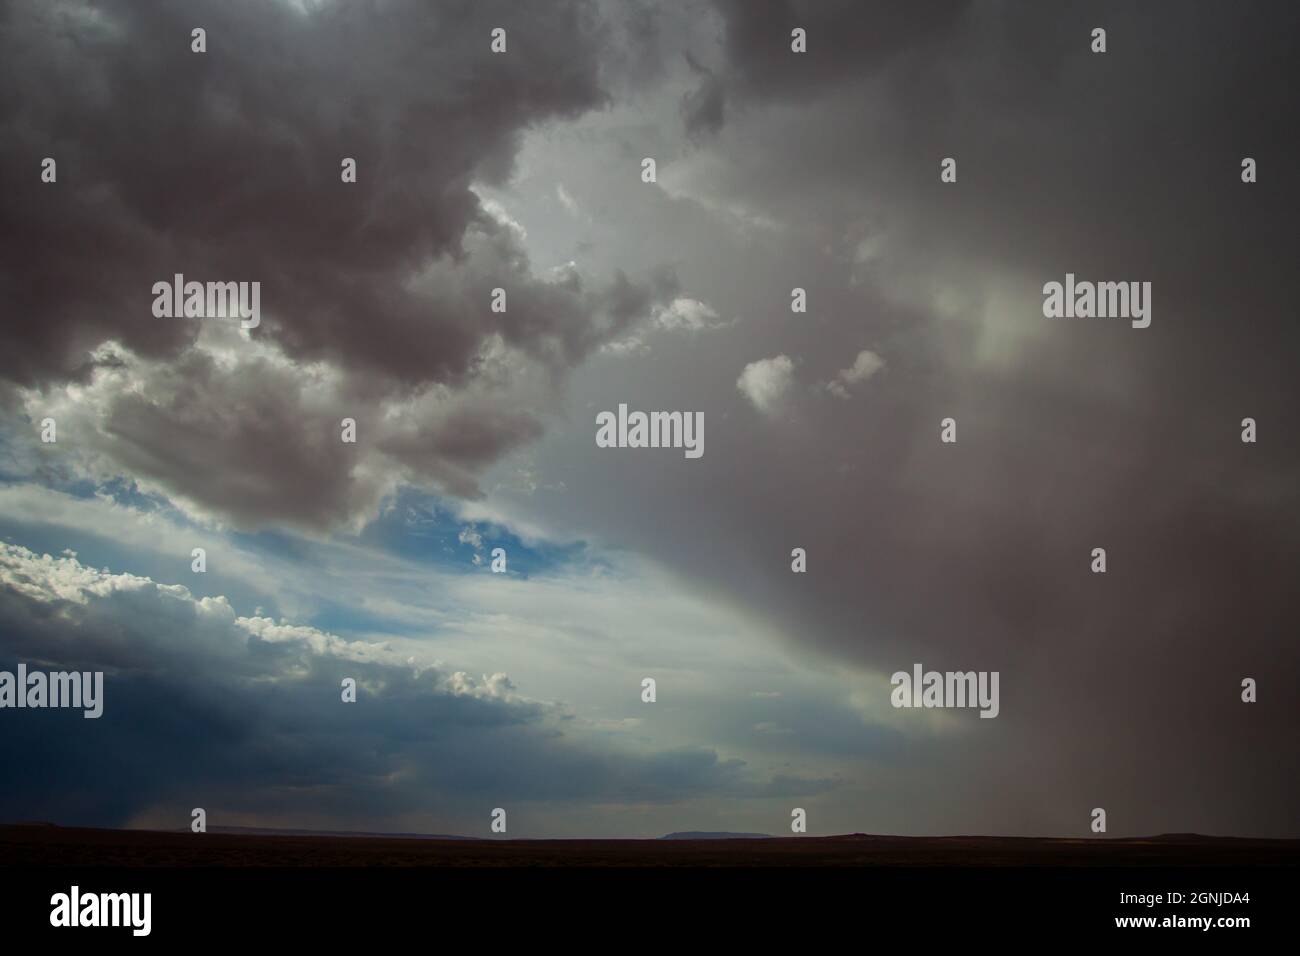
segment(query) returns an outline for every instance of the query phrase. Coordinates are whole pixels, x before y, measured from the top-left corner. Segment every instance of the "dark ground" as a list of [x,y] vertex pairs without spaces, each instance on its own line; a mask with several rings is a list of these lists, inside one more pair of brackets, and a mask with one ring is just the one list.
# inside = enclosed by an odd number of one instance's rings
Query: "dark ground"
[[1181,834],[1125,839],[1070,839],[982,837],[809,836],[760,839],[654,840],[482,840],[368,837],[260,835],[119,830],[18,825],[0,827],[0,867],[78,866],[83,867],[503,867],[535,867],[886,866],[1069,867],[1292,866],[1300,864],[1300,840],[1237,839]]

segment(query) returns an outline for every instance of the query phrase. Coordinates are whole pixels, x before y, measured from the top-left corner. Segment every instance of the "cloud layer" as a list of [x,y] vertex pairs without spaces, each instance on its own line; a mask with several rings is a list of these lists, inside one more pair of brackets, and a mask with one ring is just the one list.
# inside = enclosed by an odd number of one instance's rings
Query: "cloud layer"
[[[317,819],[375,828],[432,819],[474,834],[484,829],[494,805],[526,809],[535,804],[670,803],[721,792],[734,798],[791,796],[825,790],[830,781],[760,776],[741,761],[699,746],[647,751],[593,743],[562,706],[525,698],[503,672],[478,678],[405,657],[384,644],[344,639],[314,627],[237,614],[225,597],[195,598],[186,587],[87,567],[71,556],[53,557],[0,542],[0,659],[26,661],[30,669],[105,671],[104,716],[87,722],[75,711],[8,711],[0,757],[15,773],[0,802],[0,819],[30,815],[36,806],[48,818],[114,826],[138,822],[185,827],[192,806],[207,808],[211,822]],[[349,676],[358,683],[356,704],[341,703],[341,681]]]
[[[377,473],[473,496],[482,468],[537,434],[568,369],[673,297],[673,278],[659,269],[634,280],[619,272],[594,281],[573,268],[536,271],[520,247],[518,224],[479,199],[473,187],[509,177],[519,135],[535,124],[597,108],[606,98],[601,83],[604,34],[589,4],[562,2],[525,10],[509,4],[388,4],[366,11],[347,5],[240,2],[182,5],[13,3],[0,38],[6,94],[0,101],[5,190],[0,281],[10,318],[0,377],[28,389],[27,411],[39,420],[61,403],[85,404],[87,386],[98,401],[92,428],[106,469],[130,474],[238,524],[327,528],[366,516],[394,484]],[[151,285],[179,273],[197,281],[260,281],[264,319],[251,336],[260,348],[200,327],[223,320],[154,318]],[[362,438],[351,456],[338,446],[339,421],[355,418]],[[510,23],[509,56],[489,51],[489,30]],[[208,31],[208,52],[191,52],[190,31],[196,23]],[[39,180],[42,158],[57,160],[57,182]],[[345,156],[357,162],[356,183],[340,180]],[[489,308],[495,288],[506,290],[506,312]]]
[[[409,556],[438,547],[395,503],[430,487],[456,501],[449,553],[466,564],[504,532],[635,556],[670,579],[642,602],[602,581],[492,593],[469,633],[455,638],[525,688],[580,671],[563,696],[578,709],[655,669],[664,703],[651,726],[612,705],[582,726],[645,734],[629,755],[577,747],[561,716],[502,682],[457,686],[450,673],[352,657],[379,640],[307,631],[154,583],[184,578],[174,571],[122,580],[52,559],[88,508],[16,491],[0,503],[63,516],[18,529],[47,543],[9,554],[9,652],[41,656],[88,642],[85,657],[140,668],[140,721],[162,699],[220,751],[210,779],[185,747],[139,737],[173,777],[219,784],[242,748],[264,757],[220,795],[232,812],[286,811],[319,784],[328,816],[415,813],[414,792],[438,792],[470,822],[487,792],[580,804],[610,830],[638,800],[681,799],[718,829],[769,829],[753,817],[726,825],[730,795],[799,800],[842,829],[1083,834],[1091,807],[1106,806],[1114,832],[1300,833],[1291,734],[1300,710],[1300,658],[1290,637],[1300,565],[1300,450],[1295,427],[1296,130],[1300,11],[1281,4],[1101,3],[1084,6],[703,0],[683,4],[386,4],[376,9],[245,2],[175,6],[10,3],[1,35],[0,288],[10,306],[0,372],[11,417],[4,445],[6,480],[171,504],[212,533],[290,528],[275,567],[301,606],[328,603],[336,568],[311,585],[312,563],[355,531]],[[914,664],[1001,672],[1001,715],[973,726],[888,711],[883,675]],[[621,404],[702,412],[709,421],[709,453],[700,459],[596,449],[594,414]],[[154,320],[149,288],[174,274],[263,282],[263,325],[247,336],[215,321]],[[1042,285],[1065,277],[1153,283],[1153,324],[1043,318]],[[364,667],[406,701],[358,730],[324,707],[341,666]],[[443,618],[411,596],[440,586],[427,565],[372,603],[411,628],[410,645],[446,640]],[[153,620],[231,673],[181,687],[129,649],[164,645]],[[190,801],[159,768],[94,819],[123,820]],[[62,779],[30,735],[16,739],[54,792]],[[239,714],[260,711],[285,734],[264,746]],[[724,739],[772,758],[760,772],[740,766]],[[497,22],[509,25],[510,53],[494,59],[486,39]],[[36,421],[57,418],[59,444],[35,444]],[[205,20],[210,53],[189,53],[189,29]],[[68,767],[104,759],[72,737]],[[39,182],[41,157],[59,157],[58,185]],[[338,182],[340,157],[358,158],[357,184]],[[1259,681],[1259,703],[1240,703],[1241,679]],[[338,441],[343,416],[357,420],[358,444]],[[658,159],[658,183],[639,180],[644,156]],[[1242,157],[1258,160],[1259,182],[1241,182]],[[1096,25],[1108,29],[1108,53],[1089,51]],[[1107,574],[1089,572],[1095,547],[1108,549]],[[355,733],[360,745],[341,758],[334,736]],[[791,313],[791,289],[807,289],[807,313]],[[793,547],[807,550],[808,573],[791,573]],[[1243,417],[1258,421],[1257,443],[1239,440]],[[807,30],[808,53],[790,52],[793,28]],[[727,656],[700,661],[690,649],[726,646]],[[505,314],[489,309],[494,287],[509,295]],[[720,616],[679,616],[695,600]]]

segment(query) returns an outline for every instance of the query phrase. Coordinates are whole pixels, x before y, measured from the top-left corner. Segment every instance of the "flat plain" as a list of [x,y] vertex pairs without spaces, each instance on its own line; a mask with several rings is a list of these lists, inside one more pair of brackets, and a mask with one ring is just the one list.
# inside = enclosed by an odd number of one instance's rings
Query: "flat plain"
[[78,828],[44,825],[0,825],[0,867],[90,866],[95,867],[716,867],[982,867],[1067,866],[1071,867],[1300,866],[1300,840],[1250,839],[1171,834],[1150,837],[1072,839],[969,836],[917,837],[860,834],[739,839],[522,840],[415,837],[204,833]]

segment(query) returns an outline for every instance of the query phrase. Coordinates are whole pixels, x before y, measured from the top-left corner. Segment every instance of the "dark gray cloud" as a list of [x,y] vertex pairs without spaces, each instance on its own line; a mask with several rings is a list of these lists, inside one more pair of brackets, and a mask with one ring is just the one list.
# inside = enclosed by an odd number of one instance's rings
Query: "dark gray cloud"
[[[542,459],[576,494],[551,520],[591,529],[617,545],[647,549],[690,580],[778,625],[797,650],[888,673],[911,665],[1002,670],[1004,705],[984,755],[960,771],[988,783],[986,812],[1001,812],[992,782],[1012,774],[1015,749],[1061,766],[1039,797],[1056,807],[1098,791],[1153,827],[1296,833],[1294,767],[1259,763],[1258,753],[1284,753],[1300,706],[1295,690],[1300,659],[1282,633],[1296,617],[1300,519],[1293,281],[1300,188],[1288,167],[1297,150],[1295,74],[1300,18],[1289,8],[1195,4],[967,5],[896,23],[896,37],[875,55],[866,33],[891,34],[887,5],[864,4],[792,7],[793,25],[809,24],[809,54],[790,54],[784,6],[719,3],[726,36],[710,66],[726,86],[726,116],[715,137],[660,173],[673,202],[647,196],[630,209],[647,233],[676,237],[683,289],[742,321],[734,335],[661,346],[643,370],[628,361],[582,388],[592,407],[686,407],[706,412],[710,450],[698,463],[594,454],[580,435]],[[1142,331],[1121,320],[1045,320],[1040,286],[1069,272],[1088,278],[1153,282],[1154,322]],[[748,363],[790,355],[796,381],[782,416],[759,415],[734,385]],[[841,401],[823,387],[867,348],[887,366]],[[1218,788],[1212,808],[1199,795],[1207,765],[1243,782]],[[1275,688],[1268,706],[1238,702],[1245,675]],[[1238,440],[1243,417],[1269,423],[1270,438],[1249,446]],[[1239,179],[1243,156],[1274,172],[1251,186]],[[809,314],[791,315],[788,298],[793,285],[809,289]],[[808,548],[809,574],[790,574],[791,547]],[[1089,573],[1091,548],[1108,548],[1109,574]],[[1108,28],[1109,53],[1088,51],[1093,26]],[[957,419],[959,443],[939,443],[939,421]],[[940,160],[957,158],[958,183],[940,183]],[[699,224],[710,216],[740,224],[735,233]],[[914,752],[914,773],[947,755]]]
[[688,135],[694,139],[710,133],[716,133],[723,125],[725,114],[725,88],[723,82],[708,68],[700,64],[689,53],[685,56],[691,69],[701,77],[699,87],[683,94],[681,105],[683,121]]
[[[971,5],[965,0],[940,0],[916,6],[854,0],[717,0],[715,5],[724,22],[727,84],[739,99],[799,100],[814,96],[837,84],[855,81],[908,54],[934,34],[951,30],[961,13]],[[808,53],[792,57],[793,30],[804,29]]]
[[[799,535],[818,542],[824,559],[805,608],[857,604],[866,571],[871,621],[884,634],[932,633],[935,641],[1011,642],[1009,633],[1069,617],[1070,604],[1092,602],[1053,559],[1098,535],[1127,535],[1148,553],[1134,567],[1169,570],[1148,583],[1173,587],[1189,553],[1235,553],[1213,571],[1269,587],[1274,611],[1291,606],[1277,561],[1298,534],[1295,488],[1300,460],[1288,421],[1297,394],[1288,356],[1298,339],[1287,303],[1297,245],[1290,221],[1300,189],[1283,170],[1297,134],[1270,118],[1294,112],[1297,96],[1286,69],[1300,33],[1297,17],[1220,19],[1212,6],[1075,11],[980,7],[929,36],[923,49],[900,37],[884,67],[837,41],[808,55],[837,86],[793,113],[763,115],[745,133],[745,159],[726,166],[710,184],[789,227],[793,265],[781,281],[750,277],[767,302],[780,304],[797,278],[812,291],[813,315],[803,322],[776,308],[756,309],[746,359],[797,353],[808,377],[827,379],[872,344],[891,364],[855,404],[805,400],[771,452],[789,465],[727,484],[738,536],[748,514],[770,513],[771,545]],[[1039,286],[1065,274],[1153,281],[1156,317],[1150,330],[1134,330],[1121,320],[1065,321],[1045,330]],[[775,29],[760,5],[724,5],[734,74],[763,74],[767,55],[731,37]],[[859,262],[816,255],[809,245],[831,242],[844,252],[879,229],[880,251]],[[1279,430],[1266,445],[1242,446],[1239,421],[1249,414]],[[869,4],[835,18],[837,36],[854,36],[873,21]],[[1277,171],[1267,184],[1243,185],[1238,176],[1243,154]],[[1092,22],[1109,25],[1111,53],[1094,57],[1086,48]],[[960,421],[959,445],[940,446],[937,423],[948,414]],[[958,157],[959,184],[939,184],[939,159]],[[880,105],[860,123],[843,121],[854,101]],[[940,50],[928,87],[907,81]],[[788,490],[803,506],[772,512],[772,499]],[[785,577],[776,561],[752,591]],[[1231,514],[1234,520],[1203,526],[1201,514]],[[1214,593],[1234,602],[1242,589],[1225,585]],[[840,627],[852,633],[868,622],[850,617]],[[952,308],[940,302],[943,292],[961,293]],[[1039,52],[1018,59],[1018,43]],[[924,599],[939,586],[945,601]]]
[[[156,400],[147,368],[136,373],[138,399],[114,402],[100,451],[119,466],[246,524],[263,522],[281,508],[294,523],[324,525],[375,501],[367,484],[326,463],[323,480],[313,480],[307,459],[331,458],[313,418],[380,418],[398,404],[435,390],[445,399],[484,377],[484,352],[497,337],[558,384],[593,348],[626,330],[674,288],[671,275],[651,270],[644,280],[618,274],[593,283],[575,271],[536,274],[507,218],[484,207],[470,186],[508,178],[520,136],[532,126],[602,106],[603,27],[592,4],[577,1],[535,6],[477,2],[296,5],[242,2],[5,4],[0,35],[0,134],[4,136],[0,290],[6,301],[6,340],[0,376],[24,386],[57,386],[124,360],[95,350],[113,340],[141,361],[184,362],[198,377],[176,407]],[[151,286],[179,272],[194,280],[260,281],[262,325],[251,334],[299,366],[290,374],[253,359],[220,381],[194,352],[201,321],[153,317]],[[473,494],[476,470],[538,431],[544,406],[514,395],[515,412],[478,415],[469,409],[404,425],[408,438],[385,441],[418,480],[440,482],[457,494]],[[198,474],[215,457],[250,464],[278,434],[278,489],[269,486],[251,465],[252,506],[234,503],[251,488],[218,487]],[[305,363],[320,363],[340,376],[347,399],[320,416],[302,415]],[[199,412],[222,406],[263,413],[260,424]],[[46,155],[58,160],[58,183],[40,182],[40,163]],[[490,52],[490,30],[507,28],[507,54]],[[206,29],[208,53],[191,52],[190,30]],[[357,183],[339,181],[344,156],[357,161]],[[488,308],[495,287],[508,293],[506,313]],[[295,502],[291,489],[308,485],[313,495]]]

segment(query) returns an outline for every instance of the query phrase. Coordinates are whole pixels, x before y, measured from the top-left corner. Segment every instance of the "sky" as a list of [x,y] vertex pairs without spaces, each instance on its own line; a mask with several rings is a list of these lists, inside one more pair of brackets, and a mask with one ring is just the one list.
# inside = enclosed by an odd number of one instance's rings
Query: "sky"
[[[490,835],[491,811],[505,808],[513,837],[652,837],[683,830],[789,833],[792,809],[805,809],[808,833],[1091,835],[1094,808],[1106,809],[1108,836],[1187,832],[1300,837],[1297,620],[1300,541],[1295,305],[1300,9],[1284,3],[878,3],[859,0],[548,0],[536,3],[294,0],[0,1],[0,669],[104,671],[104,712],[0,709],[0,820],[120,827],[186,828],[197,806],[217,825]],[[914,668],[999,673],[1000,712],[893,707],[891,675]],[[597,415],[620,408],[703,414],[705,452],[597,446]],[[154,283],[186,280],[260,282],[260,321],[154,315]],[[1086,280],[1150,283],[1150,320],[1045,317],[1044,283]]]

